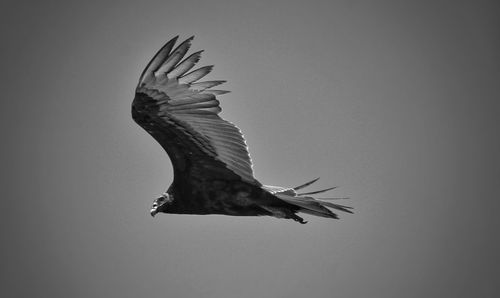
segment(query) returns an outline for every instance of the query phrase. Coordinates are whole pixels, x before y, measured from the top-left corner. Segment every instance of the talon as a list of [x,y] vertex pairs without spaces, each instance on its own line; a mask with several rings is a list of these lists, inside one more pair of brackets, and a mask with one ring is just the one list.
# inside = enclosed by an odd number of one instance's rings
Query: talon
[[308,222],[306,221],[302,218],[296,215],[297,214],[293,214],[289,217],[292,219],[297,222],[302,223],[300,224],[305,224]]

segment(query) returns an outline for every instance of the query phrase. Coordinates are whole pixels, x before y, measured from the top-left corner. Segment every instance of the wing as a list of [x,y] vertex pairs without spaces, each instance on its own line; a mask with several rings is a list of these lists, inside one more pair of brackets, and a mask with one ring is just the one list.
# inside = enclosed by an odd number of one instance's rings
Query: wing
[[213,178],[221,177],[239,179],[253,184],[260,185],[253,175],[251,160],[242,134],[236,126],[218,116],[221,111],[216,95],[221,95],[229,91],[210,89],[226,81],[211,81],[197,82],[211,71],[212,66],[206,66],[190,71],[200,59],[201,51],[196,52],[184,58],[191,44],[193,37],[189,38],[173,49],[178,37],[175,37],[162,47],[146,67],[139,80],[134,101],[132,105],[132,115],[134,120],[157,140],[167,152],[172,162],[174,170],[174,181],[181,175],[187,175],[193,178],[209,175]]

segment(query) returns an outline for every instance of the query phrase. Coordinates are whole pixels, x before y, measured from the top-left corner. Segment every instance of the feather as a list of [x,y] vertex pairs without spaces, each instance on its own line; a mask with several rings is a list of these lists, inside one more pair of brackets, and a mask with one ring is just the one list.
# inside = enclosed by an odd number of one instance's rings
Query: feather
[[300,212],[312,215],[321,217],[330,218],[339,219],[338,215],[334,213],[328,214],[329,215],[320,212],[312,211],[314,210],[305,209],[301,209]]
[[322,205],[339,210],[350,213],[354,213],[349,209],[353,209],[352,207],[348,206],[341,205],[328,202],[321,202]]
[[209,89],[211,90],[204,90],[205,93],[209,93],[215,95],[221,95],[229,93],[231,91],[221,90],[215,90]]
[[221,84],[227,82],[223,80],[218,80],[220,81],[208,81],[195,83],[191,84],[191,88],[197,90],[202,91],[208,88],[210,88]]
[[173,69],[178,62],[182,59],[182,55],[179,53],[175,53],[175,51],[155,73],[154,73],[157,78],[157,80],[168,79],[167,74],[169,72]]
[[182,84],[189,84],[195,82],[200,79],[206,75],[213,69],[213,65],[209,65],[211,66],[205,66],[195,70],[179,78],[179,83]]
[[219,105],[219,101],[214,99],[210,101],[198,102],[190,104],[181,105],[175,106],[167,106],[166,109],[168,111],[192,110],[197,109],[205,108],[218,107]]
[[209,115],[218,114],[222,109],[219,107],[212,107],[210,108],[203,108],[186,110],[182,110],[176,111],[176,114],[182,115],[184,114],[203,115]]
[[189,97],[187,97],[180,99],[174,99],[169,101],[169,104],[173,106],[186,105],[190,104],[203,102],[215,100],[215,96],[208,94],[197,94]]
[[332,187],[330,188],[329,188],[321,190],[311,192],[303,193],[299,193],[298,195],[302,196],[307,195],[309,195],[321,193],[337,188],[338,187]]
[[203,51],[199,51],[194,53],[184,60],[166,75],[171,79],[174,78],[181,76],[192,68],[199,60]]
[[155,72],[156,77],[164,75],[172,70],[172,69],[184,56],[190,47],[191,46],[191,42],[194,37],[194,35],[183,42],[172,52],[164,63],[164,64],[159,67]]
[[153,76],[152,75],[160,66],[167,58],[169,54],[176,42],[179,36],[176,36],[169,41],[157,52],[153,58],[148,64],[142,73],[139,80],[139,85],[145,81],[146,80],[145,76],[149,77]]
[[310,199],[306,197],[294,197],[286,195],[280,194],[275,194],[277,197],[293,205],[295,205],[304,209],[318,213],[326,216],[331,217],[335,214],[330,211],[330,210],[326,208],[319,202],[313,199]]
[[314,183],[320,179],[319,177],[314,179],[313,180],[299,186],[295,187],[292,188],[296,191],[306,187]]
[[262,188],[271,193],[271,194],[280,193],[284,194],[289,195],[295,196],[296,194],[293,188],[288,188],[284,187],[276,186],[263,185]]

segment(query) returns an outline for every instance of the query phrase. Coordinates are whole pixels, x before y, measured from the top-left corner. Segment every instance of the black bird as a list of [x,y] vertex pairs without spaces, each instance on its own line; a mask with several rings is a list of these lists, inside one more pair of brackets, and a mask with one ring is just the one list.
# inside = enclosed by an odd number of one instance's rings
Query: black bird
[[155,138],[168,154],[173,165],[174,179],[168,190],[155,200],[150,211],[152,216],[160,212],[178,214],[219,214],[237,216],[261,216],[265,215],[294,220],[301,223],[307,223],[296,214],[300,212],[328,218],[339,218],[329,208],[351,213],[350,207],[316,199],[308,195],[324,192],[334,188],[305,193],[297,193],[297,191],[315,182],[318,178],[297,187],[289,188],[263,185],[254,178],[251,161],[243,135],[236,126],[218,116],[221,110],[217,96],[229,92],[212,88],[226,81],[198,81],[212,70],[212,66],[206,66],[190,71],[199,60],[202,51],[198,51],[184,58],[191,45],[192,37],[175,46],[178,36],[165,44],[148,64],[140,77],[132,105],[132,117],[139,125]]

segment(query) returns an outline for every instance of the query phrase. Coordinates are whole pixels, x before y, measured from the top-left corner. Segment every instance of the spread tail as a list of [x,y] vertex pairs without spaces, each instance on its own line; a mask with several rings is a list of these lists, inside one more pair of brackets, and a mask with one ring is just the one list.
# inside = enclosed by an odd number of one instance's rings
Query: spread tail
[[[315,198],[308,195],[319,194],[333,189],[337,187],[333,187],[321,190],[303,193],[298,193],[295,191],[306,187],[316,182],[319,178],[314,179],[314,180],[293,188],[287,188],[272,186],[263,186],[263,188],[267,190],[280,199],[292,205],[299,207],[298,213],[299,212],[317,216],[338,219],[337,214],[331,211],[329,208],[349,213],[353,213],[351,207],[324,201],[327,200],[348,199],[346,198]],[[302,223],[306,223],[301,218],[294,214],[291,218]],[[294,217],[298,218],[301,220],[296,220]]]

